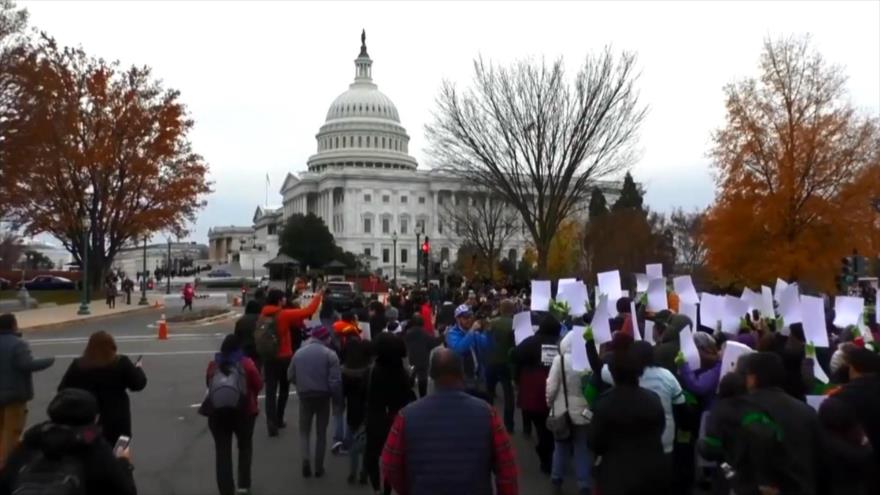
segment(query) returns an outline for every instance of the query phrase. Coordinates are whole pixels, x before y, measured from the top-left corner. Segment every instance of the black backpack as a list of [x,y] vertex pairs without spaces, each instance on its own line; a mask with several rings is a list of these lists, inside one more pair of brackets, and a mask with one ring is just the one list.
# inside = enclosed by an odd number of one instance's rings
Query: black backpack
[[86,495],[84,466],[82,461],[72,454],[67,454],[60,456],[48,456],[44,452],[40,452],[19,470],[11,490],[11,495]]

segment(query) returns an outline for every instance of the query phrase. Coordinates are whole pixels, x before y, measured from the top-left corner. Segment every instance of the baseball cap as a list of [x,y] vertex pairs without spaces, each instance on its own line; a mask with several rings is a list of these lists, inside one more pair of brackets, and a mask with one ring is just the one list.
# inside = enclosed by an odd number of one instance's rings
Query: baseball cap
[[456,318],[467,315],[472,315],[473,313],[472,308],[466,304],[462,304],[455,309],[454,316]]

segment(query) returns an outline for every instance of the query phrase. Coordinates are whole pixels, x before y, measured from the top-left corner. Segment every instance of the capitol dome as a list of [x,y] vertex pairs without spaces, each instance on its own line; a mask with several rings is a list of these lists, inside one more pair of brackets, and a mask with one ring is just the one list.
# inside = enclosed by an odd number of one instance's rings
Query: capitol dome
[[409,137],[401,123],[398,110],[390,98],[380,91],[372,79],[372,61],[367,52],[364,33],[362,32],[360,53],[354,62],[356,70],[354,82],[349,85],[349,89],[338,96],[332,103],[327,113],[325,122],[316,136],[318,152],[308,159],[308,171],[319,172],[343,167],[416,170],[418,164],[408,153]]

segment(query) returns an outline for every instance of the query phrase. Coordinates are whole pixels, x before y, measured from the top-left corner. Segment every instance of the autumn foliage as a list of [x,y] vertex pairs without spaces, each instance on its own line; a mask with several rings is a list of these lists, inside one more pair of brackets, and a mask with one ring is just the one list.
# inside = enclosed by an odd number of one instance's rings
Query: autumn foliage
[[0,84],[0,164],[0,194],[6,219],[23,228],[26,234],[48,233],[60,240],[79,262],[83,254],[82,236],[88,219],[90,238],[89,261],[99,275],[122,246],[157,231],[180,232],[193,220],[211,186],[206,180],[208,165],[192,151],[187,136],[193,125],[177,91],[163,88],[147,67],[122,68],[117,64],[94,58],[78,49],[60,47],[46,36],[8,51]]
[[781,277],[824,290],[833,290],[841,259],[855,248],[864,253],[876,253],[880,248],[874,229],[878,219],[870,201],[880,194],[880,134],[877,117],[862,115],[846,100],[845,77],[839,68],[827,64],[819,54],[811,50],[808,39],[767,41],[760,60],[760,76],[726,86],[726,124],[714,134],[712,155],[717,173],[717,200],[702,225],[709,266],[718,283],[725,285],[757,285]]

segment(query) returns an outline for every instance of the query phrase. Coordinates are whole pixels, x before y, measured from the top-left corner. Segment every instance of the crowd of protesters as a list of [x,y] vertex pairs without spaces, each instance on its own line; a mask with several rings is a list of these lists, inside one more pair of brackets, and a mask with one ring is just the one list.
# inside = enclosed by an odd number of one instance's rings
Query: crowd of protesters
[[[880,494],[880,392],[880,357],[872,344],[880,335],[875,316],[867,313],[865,325],[836,329],[830,308],[826,325],[832,347],[816,349],[806,341],[802,323],[786,325],[774,315],[745,315],[738,331],[731,334],[677,312],[677,297],[670,293],[670,310],[647,312],[643,300],[618,299],[610,322],[611,340],[598,345],[592,326],[594,312],[574,316],[554,311],[530,312],[534,333],[518,340],[513,315],[530,310],[527,292],[485,285],[449,289],[401,289],[338,306],[321,289],[309,294],[259,288],[205,372],[207,392],[201,408],[215,442],[217,486],[220,494],[250,493],[254,427],[260,412],[258,393],[265,391],[264,409],[268,437],[278,437],[286,427],[286,406],[291,384],[297,391],[299,456],[302,477],[324,478],[326,454],[348,457],[347,483],[369,485],[374,493],[411,495],[448,493],[509,495],[519,493],[519,467],[532,462],[547,478],[548,492],[563,493],[565,484],[575,485],[579,495],[716,494]],[[62,450],[88,436],[89,462],[109,462],[107,471],[85,471],[96,493],[134,493],[128,450],[109,448],[132,431],[127,392],[144,389],[147,381],[140,364],[118,354],[111,335],[101,332],[92,335],[83,356],[70,365],[49,408],[49,421],[30,428],[16,448],[25,422],[25,405],[33,396],[30,374],[53,364],[51,360],[33,359],[10,314],[0,316],[0,466],[0,494],[13,493],[36,453]],[[534,444],[534,453],[517,460],[510,439],[518,431]],[[682,332],[692,332],[700,365],[689,364],[680,346]],[[729,342],[749,347],[731,370],[721,368]],[[59,436],[56,431],[99,431],[99,435]],[[237,476],[233,474],[232,437],[238,446]],[[818,366],[831,378],[827,384],[814,377]],[[581,350],[585,352],[587,366],[575,365]]]

